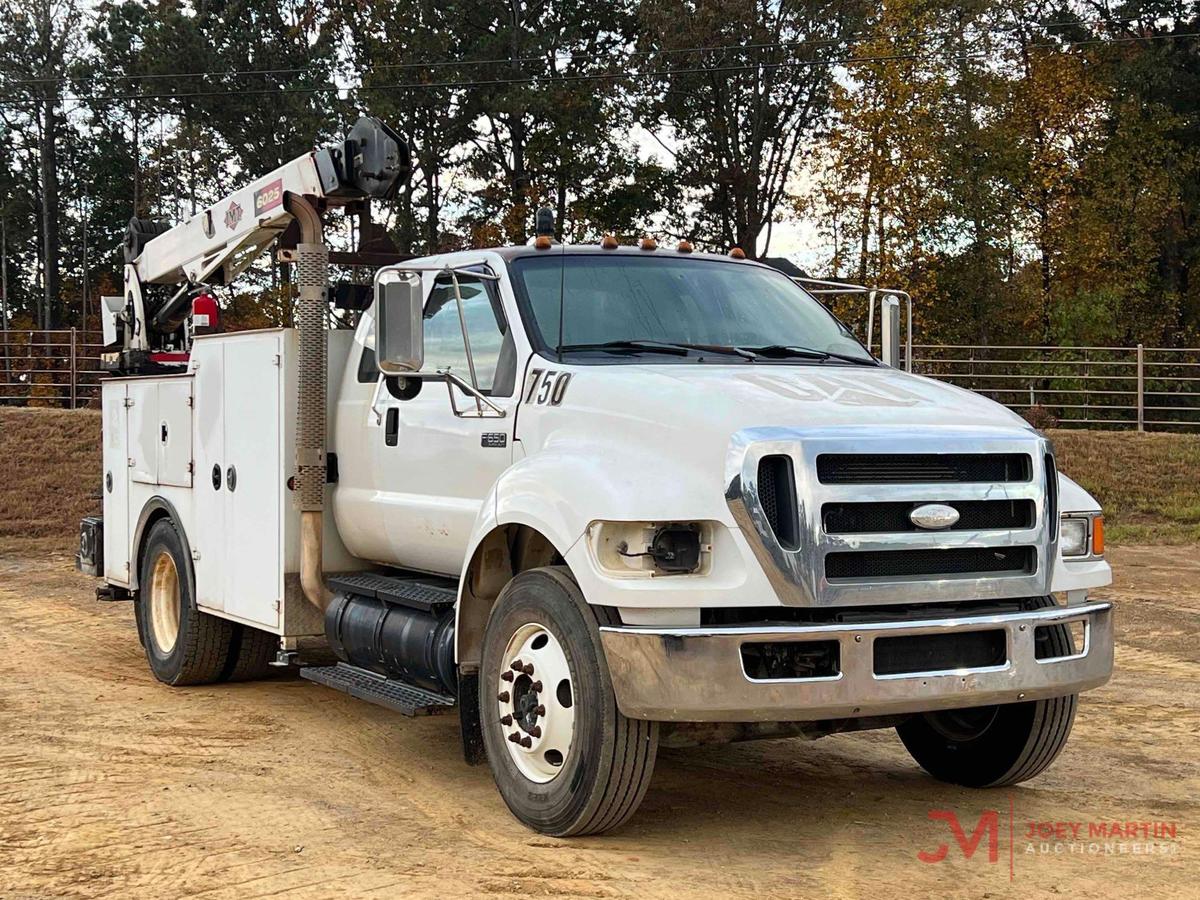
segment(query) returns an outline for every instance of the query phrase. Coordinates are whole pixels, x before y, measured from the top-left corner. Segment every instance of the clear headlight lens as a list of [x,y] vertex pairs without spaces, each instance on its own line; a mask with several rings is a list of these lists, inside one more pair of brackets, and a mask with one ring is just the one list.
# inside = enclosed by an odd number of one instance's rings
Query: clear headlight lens
[[1060,548],[1063,556],[1067,558],[1093,556],[1102,556],[1104,552],[1104,537],[1103,518],[1098,514],[1074,514],[1063,516],[1060,521]]

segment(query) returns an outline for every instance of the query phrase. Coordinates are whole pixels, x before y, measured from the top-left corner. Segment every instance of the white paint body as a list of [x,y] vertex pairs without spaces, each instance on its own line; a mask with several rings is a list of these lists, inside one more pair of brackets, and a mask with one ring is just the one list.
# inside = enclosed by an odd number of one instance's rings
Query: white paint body
[[[492,397],[504,417],[455,416],[444,383],[428,383],[414,400],[393,399],[373,370],[360,376],[363,348],[373,346],[373,317],[365,314],[356,332],[330,333],[329,451],[338,457],[339,481],[327,490],[324,568],[329,573],[380,564],[460,577],[486,535],[502,525],[524,525],[539,531],[567,561],[589,603],[618,607],[626,625],[698,624],[702,608],[779,606],[783,603],[726,503],[731,438],[742,429],[773,427],[893,433],[958,440],[974,435],[1035,438],[1029,425],[1000,405],[960,388],[893,369],[835,365],[657,364],[649,357],[612,365],[574,365],[537,355],[527,335],[505,261],[497,252],[473,251],[419,261],[424,265],[483,263],[498,277],[496,287],[515,343],[517,378],[511,397]],[[320,633],[320,624],[287,587],[299,561],[298,519],[285,486],[293,469],[295,414],[295,335],[277,330],[197,338],[186,375],[111,380],[104,385],[104,467],[115,483],[105,494],[105,578],[113,584],[135,588],[138,521],[155,498],[171,504],[187,534],[194,559],[198,603],[203,610],[285,636]],[[704,522],[711,533],[710,563],[694,574],[654,578],[640,572],[616,573],[599,564],[590,531],[599,522],[643,523]],[[1078,600],[1112,578],[1104,560],[1068,561],[1055,559],[1052,588]],[[570,373],[570,382],[558,406],[526,401],[538,392],[533,372]],[[1067,477],[1058,476],[1061,512],[1098,511],[1096,501]],[[395,445],[384,442],[389,410],[398,424]],[[237,490],[227,491],[229,467],[237,468]],[[219,469],[223,487],[213,489],[212,468]]]

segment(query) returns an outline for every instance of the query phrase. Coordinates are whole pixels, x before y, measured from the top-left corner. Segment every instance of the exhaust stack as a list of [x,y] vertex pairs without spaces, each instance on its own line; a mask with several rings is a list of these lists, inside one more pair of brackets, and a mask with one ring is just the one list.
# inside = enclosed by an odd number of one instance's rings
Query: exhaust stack
[[300,238],[297,247],[297,280],[299,296],[297,327],[299,345],[296,454],[296,501],[301,517],[301,543],[300,580],[305,597],[324,614],[332,597],[322,576],[324,490],[326,479],[326,433],[327,351],[325,325],[329,251],[323,240],[321,219],[316,209],[301,196],[290,193],[286,197],[287,208],[299,224]]

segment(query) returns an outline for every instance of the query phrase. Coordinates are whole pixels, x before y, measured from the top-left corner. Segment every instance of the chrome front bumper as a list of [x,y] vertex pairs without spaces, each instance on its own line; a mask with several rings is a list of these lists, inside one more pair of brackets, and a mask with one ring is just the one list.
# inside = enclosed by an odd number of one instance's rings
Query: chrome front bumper
[[[601,636],[619,708],[628,717],[648,720],[741,722],[804,721],[886,715],[1014,702],[1076,693],[1104,684],[1111,675],[1113,659],[1112,605],[1104,601],[1069,607],[1054,607],[1019,613],[857,624],[655,628],[618,626],[601,628]],[[996,666],[894,675],[875,675],[874,646],[876,638],[996,630],[1006,632],[1007,662]],[[751,680],[745,672],[740,646],[755,642],[835,641],[840,645],[840,663],[837,675],[801,679]],[[1084,642],[1072,656],[1041,660],[1035,658],[1035,630],[1038,626],[1074,623],[1084,624]]]

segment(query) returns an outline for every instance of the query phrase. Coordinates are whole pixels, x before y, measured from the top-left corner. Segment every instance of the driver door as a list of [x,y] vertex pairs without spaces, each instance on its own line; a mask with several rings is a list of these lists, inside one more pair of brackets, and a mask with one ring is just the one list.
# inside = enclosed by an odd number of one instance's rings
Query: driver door
[[504,314],[496,281],[460,273],[458,279],[462,302],[462,318],[450,277],[426,275],[427,294],[424,309],[424,372],[452,371],[470,385],[472,365],[478,390],[505,414],[501,416],[444,379],[422,382],[416,396],[406,400],[393,397],[384,378],[379,378],[373,405],[379,427],[368,430],[377,482],[380,523],[398,562],[408,567],[457,576],[461,571],[468,543],[483,501],[502,472],[511,464],[516,372],[515,342]]

